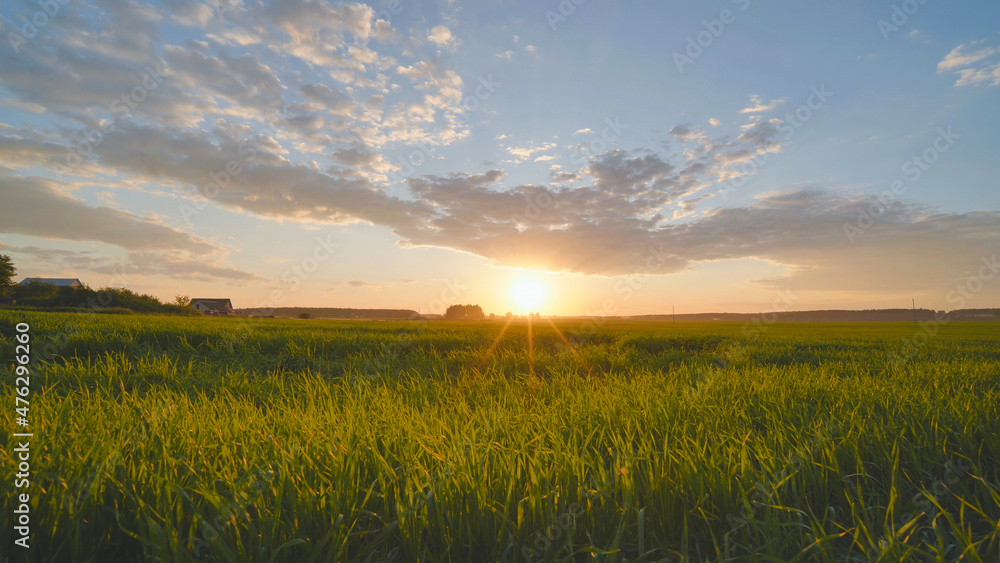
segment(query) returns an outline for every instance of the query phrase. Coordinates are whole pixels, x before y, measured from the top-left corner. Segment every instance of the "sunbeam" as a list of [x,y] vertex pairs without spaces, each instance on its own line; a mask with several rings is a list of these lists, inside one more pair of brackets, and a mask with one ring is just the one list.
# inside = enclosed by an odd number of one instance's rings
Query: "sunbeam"
[[489,358],[511,324],[514,318],[512,316],[507,318],[506,322],[497,336],[493,341],[481,360],[480,364],[477,367],[477,371],[481,372]]
[[585,370],[589,372],[591,370],[583,358],[578,352],[573,344],[568,341],[568,340],[555,324],[550,317],[545,319],[561,340],[567,346],[569,350]]
[[534,377],[534,352],[533,348],[532,315],[529,314],[528,319],[528,327],[527,331],[528,337],[528,345],[529,367],[530,374]]

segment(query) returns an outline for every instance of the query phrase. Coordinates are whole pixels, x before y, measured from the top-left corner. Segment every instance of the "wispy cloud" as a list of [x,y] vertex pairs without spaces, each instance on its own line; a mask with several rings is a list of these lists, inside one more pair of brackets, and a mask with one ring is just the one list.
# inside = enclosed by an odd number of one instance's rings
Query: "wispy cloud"
[[773,99],[767,103],[763,102],[760,96],[756,95],[751,95],[751,105],[740,110],[740,114],[746,114],[761,113],[771,111],[777,108],[777,106],[785,102],[785,99]]
[[1000,86],[1000,46],[988,45],[985,40],[979,40],[968,44],[961,44],[946,55],[937,67],[939,73],[952,72],[958,74],[959,78],[954,85],[956,87],[985,85],[990,86]]
[[514,164],[519,163],[532,158],[535,154],[547,151],[556,148],[557,144],[554,142],[547,142],[540,145],[531,145],[519,147],[507,147],[506,150],[509,154],[515,157]]

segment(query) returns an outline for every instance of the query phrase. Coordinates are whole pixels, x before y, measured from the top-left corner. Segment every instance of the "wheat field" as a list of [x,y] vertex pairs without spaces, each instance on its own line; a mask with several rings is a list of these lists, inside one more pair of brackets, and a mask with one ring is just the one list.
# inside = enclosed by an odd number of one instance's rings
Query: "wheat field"
[[[462,323],[316,321],[26,312],[0,311],[5,363],[3,424],[14,429],[14,338],[16,323],[28,323],[31,337],[31,556],[38,561],[799,561],[998,560],[1000,551],[1000,323],[949,323],[926,339],[913,324],[772,324],[748,331],[744,324],[607,321],[583,331],[575,320]],[[1,434],[4,482],[15,482],[14,437]],[[2,542],[12,543],[12,526],[2,527]]]

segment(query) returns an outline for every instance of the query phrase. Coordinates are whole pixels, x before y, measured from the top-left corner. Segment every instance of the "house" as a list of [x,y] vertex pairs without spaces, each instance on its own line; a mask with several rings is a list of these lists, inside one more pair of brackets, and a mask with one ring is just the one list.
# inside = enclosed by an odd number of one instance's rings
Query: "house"
[[213,315],[234,315],[235,313],[230,299],[226,298],[199,298],[190,300],[190,306],[198,310],[204,314]]
[[65,287],[76,288],[83,287],[84,284],[78,279],[74,278],[26,278],[18,285],[26,285],[34,282],[61,287]]

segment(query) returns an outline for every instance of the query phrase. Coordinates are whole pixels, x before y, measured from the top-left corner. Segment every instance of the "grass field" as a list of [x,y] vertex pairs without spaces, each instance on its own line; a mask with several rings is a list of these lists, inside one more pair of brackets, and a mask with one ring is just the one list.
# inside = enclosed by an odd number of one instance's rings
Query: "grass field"
[[[799,561],[1000,560],[1000,323],[949,323],[911,354],[899,355],[918,328],[912,324],[773,324],[747,336],[742,324],[607,323],[574,337],[578,320],[556,323],[576,346],[569,348],[545,320],[535,320],[530,343],[526,321],[515,322],[487,357],[504,321],[477,323],[355,322],[218,319],[0,311],[5,373],[0,438],[6,516],[12,513],[15,477],[14,336],[16,322],[29,322],[33,353],[31,381],[31,558],[38,561],[370,561],[403,560]],[[13,544],[12,526],[0,530],[5,547]]]

